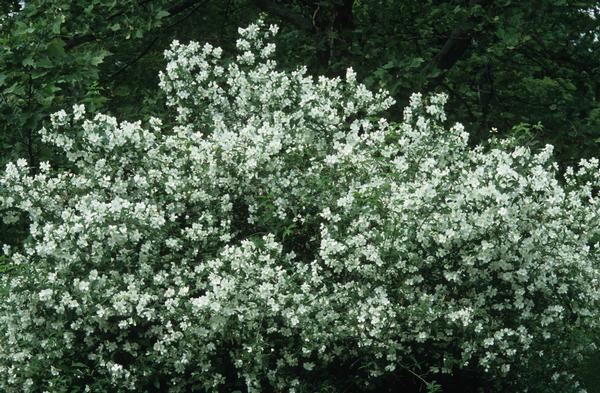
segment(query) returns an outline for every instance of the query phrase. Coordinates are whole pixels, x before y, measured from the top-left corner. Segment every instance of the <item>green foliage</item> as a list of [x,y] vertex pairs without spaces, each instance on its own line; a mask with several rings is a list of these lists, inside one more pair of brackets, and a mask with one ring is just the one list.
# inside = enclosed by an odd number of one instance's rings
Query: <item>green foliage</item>
[[[230,0],[225,5],[212,1],[159,0],[148,2],[103,0],[74,2],[33,0],[25,2],[25,8],[20,11],[18,3],[6,7],[0,34],[0,86],[2,92],[0,107],[0,152],[13,157],[26,154],[33,165],[49,155],[35,141],[35,133],[43,124],[49,113],[78,102],[128,118],[164,111],[156,85],[156,73],[163,65],[161,53],[171,40],[203,39],[223,46],[226,51],[238,25],[249,23],[262,11],[274,20],[284,21],[278,60],[288,68],[304,62],[314,74],[338,75],[351,65],[371,88],[386,88],[402,104],[413,91],[444,91],[450,93],[449,116],[465,122],[475,142],[485,141],[490,127],[509,131],[514,124],[541,122],[546,131],[539,135],[541,144],[554,143],[560,160],[568,164],[594,153],[600,139],[598,118],[600,89],[597,83],[600,62],[599,23],[595,1],[536,0],[527,2],[482,0],[470,2],[389,0],[376,2],[339,0],[277,2],[272,1]],[[442,49],[452,41],[453,33],[468,40],[444,54]],[[401,114],[393,110],[391,115],[398,119]]]
[[256,17],[256,12],[240,11],[239,2],[232,2],[225,8],[213,2],[162,0],[148,2],[105,0],[86,1],[32,0],[21,3],[7,4],[0,18],[0,166],[19,157],[26,157],[35,168],[42,160],[57,159],[40,143],[36,132],[46,124],[50,113],[75,104],[84,104],[91,110],[103,110],[120,115],[124,118],[148,117],[151,113],[161,113],[166,110],[162,104],[164,98],[156,87],[158,70],[163,68],[163,49],[175,38],[185,39],[198,38],[219,42],[234,34],[240,24],[245,24]]
[[[449,117],[463,121],[476,143],[485,141],[491,126],[507,132],[515,124],[541,122],[546,131],[538,135],[541,144],[550,143],[555,144],[560,162],[572,164],[582,157],[589,157],[597,150],[600,131],[595,114],[600,106],[600,88],[598,81],[600,58],[600,21],[596,1],[535,0],[531,1],[414,1],[391,0],[372,2],[364,1],[354,2],[352,19],[344,25],[337,24],[335,17],[347,2],[324,1],[337,11],[328,14],[311,2],[300,2],[304,14],[317,15],[315,29],[302,35],[288,33],[289,42],[283,45],[289,50],[283,58],[291,63],[306,62],[317,72],[338,75],[348,66],[353,66],[371,88],[386,88],[399,102],[405,103],[412,91],[442,91],[450,93]],[[284,30],[296,30],[295,25],[284,25]],[[454,34],[466,41],[452,40]],[[450,45],[451,51],[443,52],[445,45]]]
[[160,1],[144,7],[136,1],[76,1],[72,2],[27,0],[22,9],[18,8],[0,17],[0,150],[5,159],[25,156],[35,167],[42,158],[48,158],[48,152],[41,151],[36,136],[37,132],[45,123],[49,114],[61,108],[82,102],[95,110],[102,108],[107,101],[106,92],[110,85],[99,85],[101,67],[122,42],[133,41],[140,38],[148,31],[159,27],[166,15]]

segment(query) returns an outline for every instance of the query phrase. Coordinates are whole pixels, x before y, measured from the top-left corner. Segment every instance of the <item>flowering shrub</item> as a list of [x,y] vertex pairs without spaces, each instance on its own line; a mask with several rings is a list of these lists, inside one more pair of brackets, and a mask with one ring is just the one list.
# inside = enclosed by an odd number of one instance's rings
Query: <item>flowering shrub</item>
[[236,61],[222,61],[220,48],[174,42],[166,54],[168,65],[159,82],[177,113],[175,128],[167,129],[155,117],[146,124],[121,122],[107,115],[87,115],[81,105],[52,115],[52,127],[41,131],[44,140],[62,150],[72,167],[58,171],[45,162],[35,174],[22,159],[8,166],[0,178],[0,213],[7,224],[28,220],[30,237],[19,247],[3,247],[12,269],[0,279],[4,296],[0,305],[0,390],[9,392],[30,391],[68,392],[265,390],[280,391],[370,390],[394,377],[428,374],[424,379],[469,369],[503,389],[537,390],[532,380],[543,376],[543,390],[563,392],[576,387],[565,365],[591,346],[582,334],[598,324],[598,210],[599,162],[591,159],[560,178],[549,146],[537,153],[502,141],[494,149],[470,148],[461,124],[445,127],[444,94],[425,99],[414,94],[400,124],[391,124],[379,116],[394,102],[385,92],[373,93],[357,82],[351,69],[344,78],[309,78],[303,68],[293,72],[278,71],[271,57],[275,47],[269,41],[278,29],[258,23],[241,30]]

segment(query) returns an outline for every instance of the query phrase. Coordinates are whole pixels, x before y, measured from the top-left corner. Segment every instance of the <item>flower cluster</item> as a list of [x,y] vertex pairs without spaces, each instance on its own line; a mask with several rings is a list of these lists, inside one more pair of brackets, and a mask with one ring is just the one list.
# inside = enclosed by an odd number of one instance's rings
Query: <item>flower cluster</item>
[[535,375],[544,377],[544,389],[565,392],[565,386],[576,387],[564,365],[590,348],[581,333],[597,326],[599,293],[598,259],[600,170],[598,160],[585,161],[560,177],[549,146],[538,153],[506,143],[493,148],[470,148],[462,125],[445,126],[444,94],[427,98],[414,94],[400,124],[390,123],[380,115],[395,102],[384,92],[369,92],[350,68],[344,78],[310,78],[302,68],[292,72],[279,71],[273,57],[275,28],[259,22],[241,30],[235,61],[222,60],[221,48],[174,42],[166,54],[168,64],[159,81],[177,115],[174,127],[168,129],[155,117],[146,124],[122,122],[104,114],[90,115],[80,106],[52,115],[52,127],[42,130],[43,139],[65,153],[70,169],[51,168],[46,162],[34,173],[23,160],[8,165],[0,177],[0,215],[7,224],[28,222],[30,237],[19,247],[3,247],[13,269],[0,278],[0,390],[5,391],[169,391],[173,392],[234,390],[317,391],[344,386],[354,391],[376,386],[391,375],[410,380],[415,372],[432,375],[455,374],[467,369],[502,385],[502,389],[523,389]]

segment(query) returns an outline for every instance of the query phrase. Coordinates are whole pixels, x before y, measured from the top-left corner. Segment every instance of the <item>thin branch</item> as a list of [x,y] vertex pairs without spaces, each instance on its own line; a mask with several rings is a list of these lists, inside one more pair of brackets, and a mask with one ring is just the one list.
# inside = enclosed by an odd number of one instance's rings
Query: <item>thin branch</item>
[[[90,42],[94,41],[100,38],[96,35],[92,34],[86,34],[86,35],[75,37],[67,41],[65,45],[65,49],[68,50],[72,49],[77,46]],[[187,0],[180,3],[173,5],[165,10],[169,13],[169,17],[173,16],[191,7],[202,0]],[[108,17],[107,16],[107,20],[111,20],[125,13],[122,11]],[[148,2],[148,0],[142,2],[143,5]]]
[[[187,9],[195,5],[201,1],[203,0],[186,0],[167,9],[168,13],[169,12],[170,16],[172,16],[186,10]],[[205,2],[207,1],[202,1]]]
[[[117,75],[121,73],[136,63],[147,54],[148,54],[158,40],[162,36],[158,33],[151,41],[140,53],[126,64],[109,76],[109,80],[113,78]],[[182,22],[187,19],[192,15],[203,5],[209,1],[207,0],[196,0],[192,1],[188,1],[185,7],[183,7],[183,2],[180,6],[177,12],[181,12],[195,4],[197,5],[186,15],[176,21],[176,22],[161,29],[163,32],[169,30]]]
[[110,75],[109,74],[109,79],[113,78],[127,69],[138,61],[147,54],[158,40],[160,36],[157,35],[157,36],[153,38],[149,44],[135,57]]

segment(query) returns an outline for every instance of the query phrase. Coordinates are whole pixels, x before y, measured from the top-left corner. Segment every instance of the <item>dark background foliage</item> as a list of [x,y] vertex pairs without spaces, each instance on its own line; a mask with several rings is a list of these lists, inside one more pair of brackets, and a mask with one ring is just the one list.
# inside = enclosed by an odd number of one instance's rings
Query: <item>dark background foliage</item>
[[[558,162],[573,166],[580,158],[597,156],[600,137],[600,10],[597,0],[272,0],[6,0],[0,3],[0,166],[19,157],[25,157],[34,168],[43,160],[61,161],[40,143],[36,132],[47,122],[49,114],[77,103],[85,103],[88,110],[109,112],[123,119],[144,119],[151,115],[169,118],[157,85],[157,73],[164,67],[163,52],[172,40],[209,42],[230,51],[235,43],[238,26],[244,26],[261,16],[281,27],[278,42],[278,61],[283,67],[292,68],[305,63],[312,74],[341,75],[350,65],[371,89],[388,89],[398,102],[390,117],[398,118],[411,92],[445,91],[451,96],[447,109],[451,120],[464,122],[474,144],[485,142],[492,127],[497,127],[501,135],[513,135],[522,143],[536,148],[547,143],[555,144]],[[22,240],[27,230],[0,226],[0,243]],[[589,391],[600,391],[600,381],[592,379],[598,370],[592,361],[581,373],[587,378]]]

